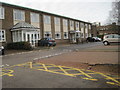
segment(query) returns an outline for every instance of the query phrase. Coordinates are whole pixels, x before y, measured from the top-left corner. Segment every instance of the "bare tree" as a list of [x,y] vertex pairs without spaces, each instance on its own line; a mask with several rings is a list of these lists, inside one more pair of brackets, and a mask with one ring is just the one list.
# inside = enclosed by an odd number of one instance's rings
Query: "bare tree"
[[107,23],[110,24],[114,22],[118,25],[120,25],[120,0],[114,0],[116,1],[112,2],[112,9],[109,13],[109,17],[108,18]]

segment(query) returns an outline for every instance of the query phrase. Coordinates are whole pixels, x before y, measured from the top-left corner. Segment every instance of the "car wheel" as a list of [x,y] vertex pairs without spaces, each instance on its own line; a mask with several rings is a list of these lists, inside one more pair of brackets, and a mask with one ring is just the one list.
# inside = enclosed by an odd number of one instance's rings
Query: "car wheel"
[[52,45],[55,47],[57,45]]
[[50,47],[50,44],[47,44],[48,47]]
[[110,44],[106,41],[104,42],[103,42],[105,46]]

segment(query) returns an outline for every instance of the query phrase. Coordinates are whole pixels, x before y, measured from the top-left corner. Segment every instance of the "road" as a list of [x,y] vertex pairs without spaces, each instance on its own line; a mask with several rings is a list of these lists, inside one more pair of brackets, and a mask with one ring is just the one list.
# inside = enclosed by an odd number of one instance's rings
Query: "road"
[[[32,63],[32,65],[31,66],[31,61],[39,59],[46,58],[56,55],[65,54],[63,53],[68,53],[75,50],[80,50],[97,46],[103,44],[98,42],[99,43],[88,43],[76,45],[65,46],[55,47],[57,48],[41,51],[36,51],[27,53],[10,55],[5,56],[1,57],[3,58],[2,64],[4,65],[6,64],[10,65],[7,67],[3,67],[3,74],[1,74],[2,78],[2,87],[5,88],[118,88],[118,87],[120,84],[120,83],[115,80],[115,79],[110,77],[103,74],[98,73],[94,73],[90,71],[86,71],[75,69],[73,71],[73,68],[58,66],[53,65],[52,68],[53,69],[47,69],[52,66],[43,64],[42,65],[37,65],[40,63]],[[75,72],[81,75],[83,76],[78,76],[74,75],[75,70],[78,70]],[[68,73],[66,70],[67,69],[71,69],[72,71]],[[60,69],[57,73],[55,70],[56,68]],[[90,74],[91,73],[93,74]]]
[[43,58],[47,58],[49,56],[53,56],[62,54],[70,52],[75,50],[79,50],[92,47],[100,45],[104,45],[103,44],[98,42],[99,43],[87,43],[83,44],[73,45],[73,44],[69,46],[60,46],[56,48],[52,49],[45,50],[41,51],[37,51],[29,52],[21,54],[15,54],[4,56],[2,58],[2,63],[3,65],[7,64],[11,66],[12,65],[23,63],[30,61],[31,61]]

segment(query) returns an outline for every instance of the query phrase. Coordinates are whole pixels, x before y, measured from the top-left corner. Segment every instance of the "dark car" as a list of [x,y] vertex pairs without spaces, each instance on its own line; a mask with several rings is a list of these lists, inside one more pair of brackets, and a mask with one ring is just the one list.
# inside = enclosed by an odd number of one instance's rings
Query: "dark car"
[[56,46],[56,43],[54,39],[52,38],[42,38],[42,39],[38,41],[38,46]]
[[94,42],[96,40],[92,37],[89,37],[85,40],[88,42]]
[[2,46],[0,46],[0,55],[4,55],[4,47]]

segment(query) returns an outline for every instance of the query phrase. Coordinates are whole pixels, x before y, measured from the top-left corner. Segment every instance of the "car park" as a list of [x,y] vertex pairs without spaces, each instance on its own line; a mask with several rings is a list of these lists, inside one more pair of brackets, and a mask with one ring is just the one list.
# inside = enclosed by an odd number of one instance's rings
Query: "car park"
[[42,38],[42,39],[38,41],[38,46],[56,46],[56,43],[54,39],[52,38]]
[[110,45],[112,43],[120,43],[120,35],[118,34],[107,34],[109,35],[104,35],[103,40],[103,44],[106,45]]

